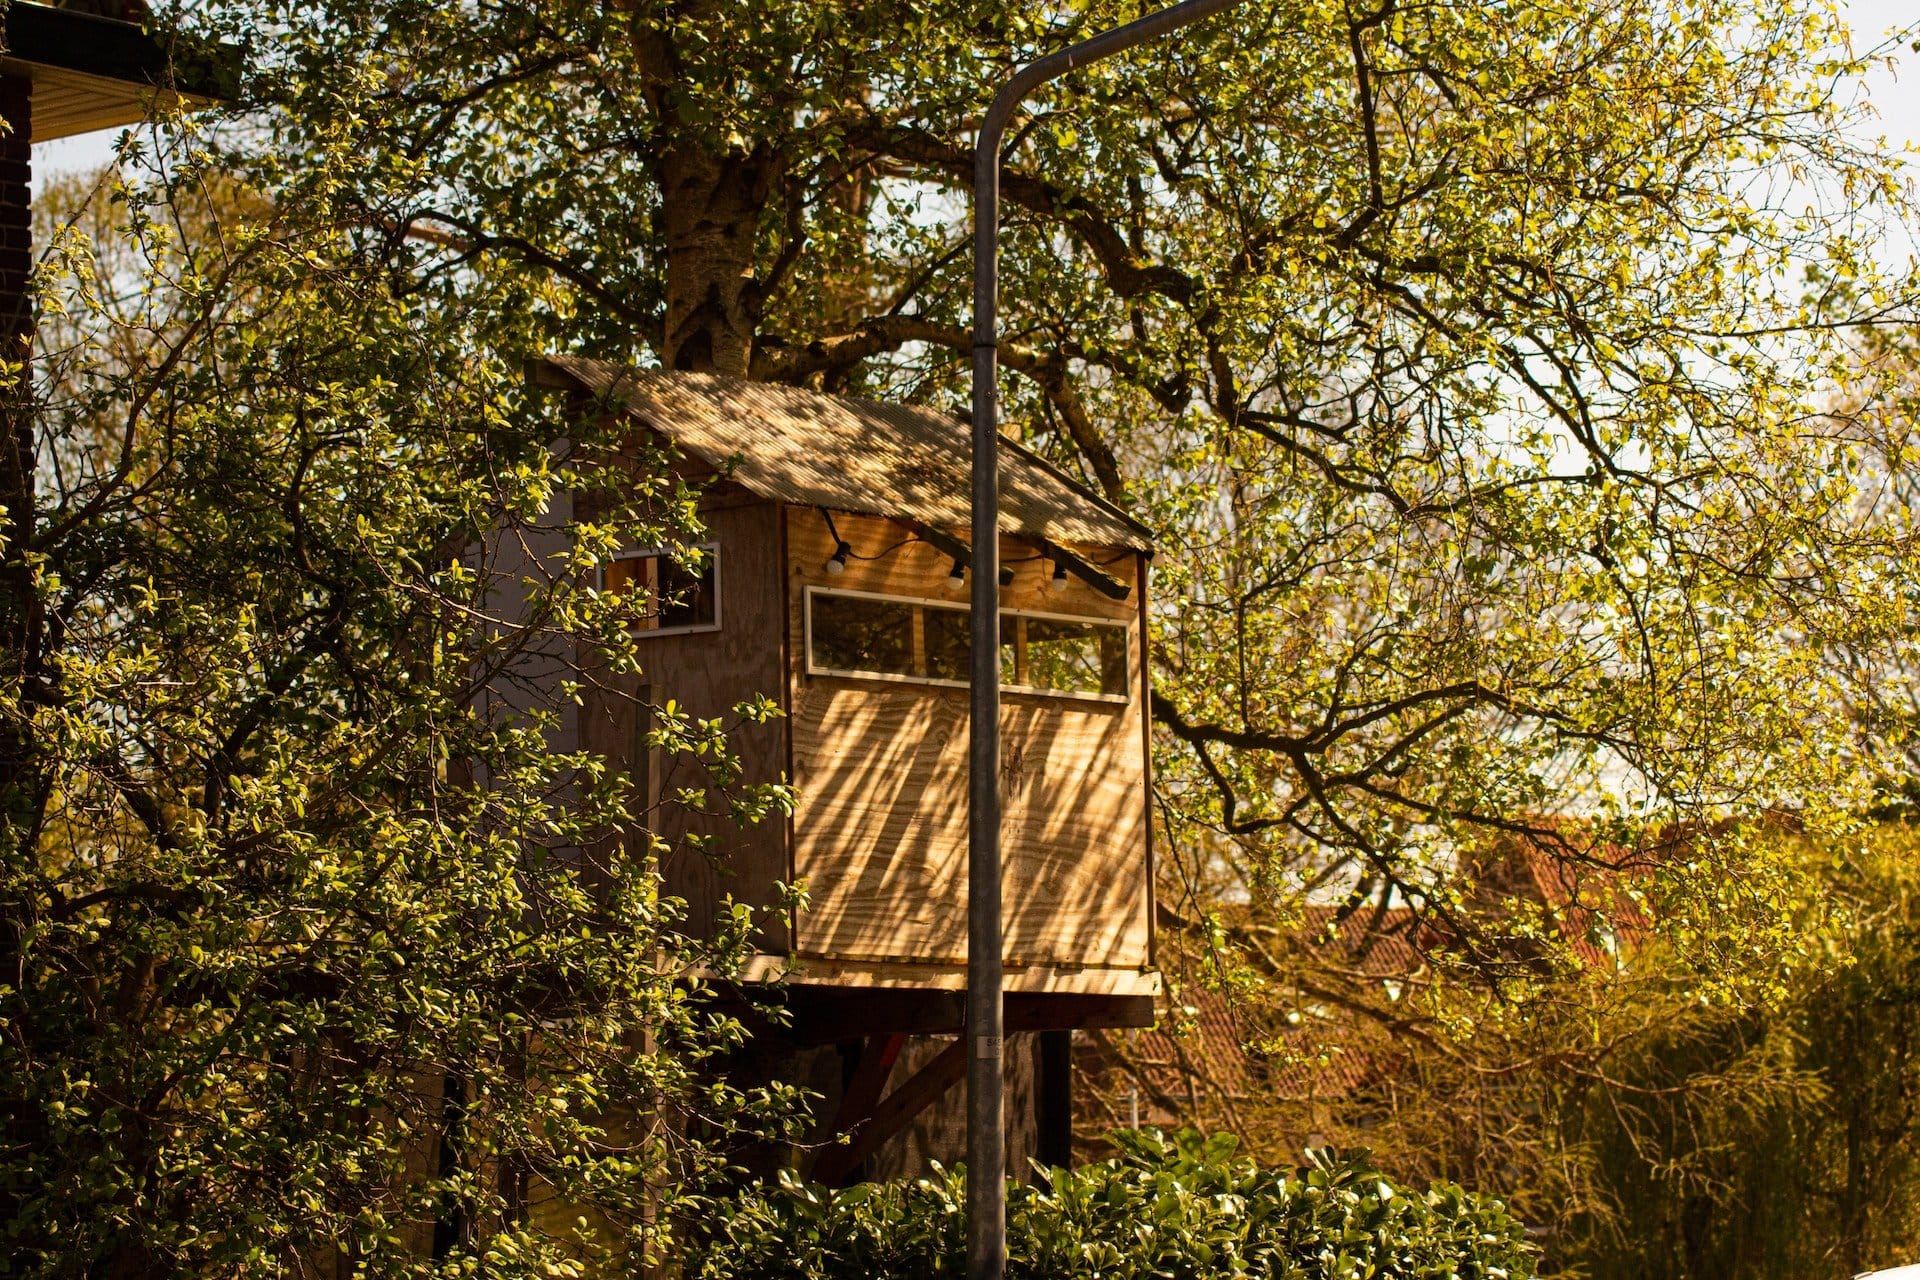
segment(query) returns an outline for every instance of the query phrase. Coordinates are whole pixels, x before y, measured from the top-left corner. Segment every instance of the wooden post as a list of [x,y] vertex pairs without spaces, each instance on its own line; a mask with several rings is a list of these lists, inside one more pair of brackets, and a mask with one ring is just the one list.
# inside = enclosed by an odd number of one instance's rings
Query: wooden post
[[1038,1085],[1036,1102],[1038,1135],[1037,1156],[1040,1162],[1049,1167],[1070,1168],[1072,1164],[1073,1111],[1072,1102],[1072,1032],[1068,1030],[1047,1030],[1039,1033]]

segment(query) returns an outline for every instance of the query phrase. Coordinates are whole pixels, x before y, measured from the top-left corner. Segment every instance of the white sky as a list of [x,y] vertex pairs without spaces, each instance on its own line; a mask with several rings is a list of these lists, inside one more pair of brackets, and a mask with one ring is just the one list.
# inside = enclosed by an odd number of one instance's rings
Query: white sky
[[96,169],[106,164],[111,158],[113,142],[119,131],[114,128],[40,144],[34,148],[32,161],[35,180],[71,172]]
[[[1913,52],[1910,40],[1900,51],[1900,62],[1892,71],[1877,71],[1867,79],[1868,100],[1879,112],[1879,131],[1895,144],[1920,145],[1920,55]],[[1900,26],[1920,23],[1920,7],[1912,0],[1851,0],[1844,4],[1854,35],[1856,51],[1864,51],[1879,43],[1886,34]]]

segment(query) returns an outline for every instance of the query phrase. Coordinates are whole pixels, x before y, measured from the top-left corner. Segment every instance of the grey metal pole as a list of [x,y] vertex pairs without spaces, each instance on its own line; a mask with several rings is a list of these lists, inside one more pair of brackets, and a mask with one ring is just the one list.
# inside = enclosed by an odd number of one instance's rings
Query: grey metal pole
[[1037,60],[1018,70],[996,94],[980,126],[975,149],[971,519],[968,990],[965,1034],[967,1039],[967,1280],[1002,1280],[1005,1269],[1005,1188],[1001,819],[999,779],[999,619],[997,329],[999,190],[1001,152],[1006,126],[1023,98],[1038,86],[1066,72],[1155,39],[1235,5],[1240,0],[1189,0]]

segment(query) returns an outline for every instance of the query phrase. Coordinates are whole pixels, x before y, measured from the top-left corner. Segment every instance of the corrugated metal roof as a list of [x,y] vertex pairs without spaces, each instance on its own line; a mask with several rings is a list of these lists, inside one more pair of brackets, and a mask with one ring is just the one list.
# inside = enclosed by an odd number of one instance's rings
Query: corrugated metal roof
[[[690,455],[727,473],[750,491],[782,501],[863,514],[912,517],[927,524],[951,527],[969,524],[970,429],[960,420],[927,408],[823,394],[793,387],[709,375],[640,369],[575,357],[548,357],[543,363],[585,389],[618,404]],[[1152,550],[1148,529],[1004,436],[1001,469],[1002,532],[1041,536],[1060,542]]]

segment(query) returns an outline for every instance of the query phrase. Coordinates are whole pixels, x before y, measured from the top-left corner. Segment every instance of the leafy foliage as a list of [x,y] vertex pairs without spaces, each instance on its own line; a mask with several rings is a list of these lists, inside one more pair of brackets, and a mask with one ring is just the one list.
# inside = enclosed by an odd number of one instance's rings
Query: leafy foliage
[[[993,82],[1019,62],[1137,13],[1137,5],[674,0],[457,6],[416,0],[209,0],[190,19],[249,49],[245,92],[216,134],[134,135],[119,203],[132,281],[68,238],[42,280],[65,334],[47,354],[0,551],[0,1086],[6,1109],[0,1216],[25,1270],[236,1274],[336,1252],[370,1275],[474,1264],[505,1274],[575,1266],[597,1239],[648,1247],[648,1185],[693,1189],[721,1160],[697,1135],[760,1122],[789,1097],[744,1097],[698,1072],[741,1033],[672,980],[728,970],[738,919],[708,948],[653,890],[654,843],[630,823],[624,781],[546,737],[567,707],[477,691],[528,687],[562,642],[601,653],[586,670],[631,670],[619,606],[581,585],[618,537],[687,535],[684,494],[616,492],[552,562],[543,512],[565,491],[609,487],[520,384],[522,360],[555,349],[957,405],[965,374],[967,133]],[[1849,333],[1907,299],[1872,263],[1874,224],[1909,214],[1895,158],[1849,143],[1846,86],[1863,67],[1826,0],[1523,0],[1502,6],[1281,0],[1050,87],[1017,122],[1006,183],[1007,399],[1017,434],[1163,530],[1152,649],[1169,963],[1192,979],[1292,996],[1262,949],[1330,892],[1356,926],[1399,903],[1446,925],[1430,976],[1458,980],[1486,1026],[1537,1000],[1567,951],[1553,922],[1474,897],[1460,868],[1518,829],[1566,866],[1640,865],[1694,994],[1729,1008],[1775,996],[1800,866],[1737,826],[1689,859],[1661,858],[1650,833],[1786,808],[1839,824],[1900,764],[1860,751],[1834,651],[1874,659],[1911,626],[1912,532],[1861,503],[1858,439],[1818,408]],[[660,747],[706,764],[703,803],[753,819],[785,797],[739,786],[717,725],[661,711]],[[212,152],[247,197],[209,224],[186,209]],[[603,1217],[576,1242],[521,1193],[540,1186]],[[634,1097],[686,1121],[636,1129],[615,1113]],[[410,1164],[425,1132],[455,1156],[447,1167]],[[1431,1015],[1459,1030],[1477,1013],[1443,1000]]]
[[[1920,1203],[1920,983],[1914,942],[1920,919],[1913,826],[1887,822],[1843,839],[1773,832],[1779,856],[1801,863],[1806,893],[1786,906],[1802,944],[1794,954],[1774,956],[1762,999],[1712,1000],[1691,956],[1646,930],[1630,931],[1611,953],[1594,947],[1583,967],[1553,975],[1530,1000],[1514,1002],[1461,982],[1445,984],[1446,999],[1403,979],[1339,982],[1331,964],[1298,969],[1291,1008],[1316,1012],[1276,1027],[1250,999],[1238,1011],[1269,1087],[1240,1096],[1225,1116],[1254,1153],[1284,1149],[1306,1132],[1340,1143],[1367,1141],[1377,1162],[1400,1180],[1451,1179],[1499,1197],[1535,1233],[1545,1273],[1595,1277],[1839,1277],[1913,1261],[1914,1206]],[[1261,993],[1286,1008],[1284,993]]]
[[1564,1252],[1597,1278],[1679,1273],[1698,1278],[1840,1276],[1917,1261],[1913,1242],[1920,1225],[1920,942],[1920,889],[1914,828],[1900,823],[1879,828],[1854,841],[1808,852],[1824,864],[1817,875],[1827,901],[1816,964],[1802,968],[1784,1001],[1719,1015],[1697,1008],[1625,1046],[1607,1081],[1575,1096],[1576,1108],[1566,1119],[1570,1139],[1589,1145],[1597,1165],[1592,1196]]
[[[571,433],[523,385],[519,285],[476,274],[398,277],[325,219],[208,175],[185,147],[160,153],[70,212],[42,278],[49,320],[38,362],[39,499],[25,549],[35,591],[28,678],[0,685],[0,717],[32,745],[9,778],[1,854],[0,1246],[14,1275],[252,1274],[342,1263],[365,1275],[415,1275],[464,1264],[511,1276],[658,1251],[655,1211],[724,1168],[732,1135],[778,1128],[798,1100],[792,1089],[730,1087],[709,1069],[745,1032],[702,998],[708,977],[730,973],[752,921],[732,910],[712,930],[658,892],[657,861],[673,852],[636,817],[629,783],[568,743],[569,686],[634,669],[630,598],[596,591],[592,567],[624,537],[660,544],[698,536],[690,501],[667,482],[639,485],[592,462],[611,442]],[[786,806],[785,788],[741,783],[723,721],[697,722],[661,706],[650,745],[684,763],[682,800],[749,822]],[[566,496],[599,494],[593,521],[569,517]],[[776,713],[749,701],[739,721]]]
[[[1876,230],[1908,212],[1895,158],[1850,143],[1848,83],[1865,67],[1826,0],[1533,0],[1506,6],[1293,1],[1245,8],[1038,92],[1014,127],[1005,182],[1006,398],[1013,431],[1160,529],[1154,677],[1168,903],[1206,954],[1207,912],[1222,898],[1250,897],[1272,918],[1330,886],[1443,915],[1475,963],[1496,965],[1503,918],[1462,897],[1453,869],[1489,839],[1524,826],[1570,861],[1640,858],[1652,830],[1784,807],[1830,816],[1857,808],[1877,772],[1854,755],[1831,646],[1883,646],[1907,606],[1880,588],[1914,560],[1907,532],[1860,518],[1852,440],[1811,408],[1847,353],[1846,324],[1883,318],[1906,295],[1873,265]],[[994,84],[1018,63],[1138,14],[1117,0],[1030,9],[962,0],[925,4],[589,2],[470,10],[414,1],[235,0],[203,9],[203,20],[257,51],[250,101],[272,144],[241,149],[272,185],[316,165],[326,184],[295,184],[405,269],[519,278],[551,344],[587,354],[947,404],[965,402],[969,133]],[[1667,916],[1708,952],[1729,936],[1789,945],[1769,904],[1784,869],[1729,840],[1674,877]],[[1546,819],[1574,808],[1601,819],[1581,843]]]
[[[1518,1223],[1498,1203],[1443,1184],[1418,1193],[1394,1186],[1364,1158],[1318,1153],[1311,1165],[1294,1172],[1267,1170],[1236,1156],[1233,1139],[1149,1130],[1114,1134],[1121,1155],[1076,1170],[1048,1170],[1044,1181],[1009,1188],[1009,1276],[1029,1280],[1199,1279],[1234,1276],[1342,1280],[1373,1276],[1517,1280],[1534,1275],[1532,1252]],[[688,1270],[703,1280],[862,1280],[874,1276],[959,1276],[964,1267],[964,1177],[956,1171],[908,1183],[863,1184],[835,1193],[793,1182],[714,1207],[719,1224]]]

